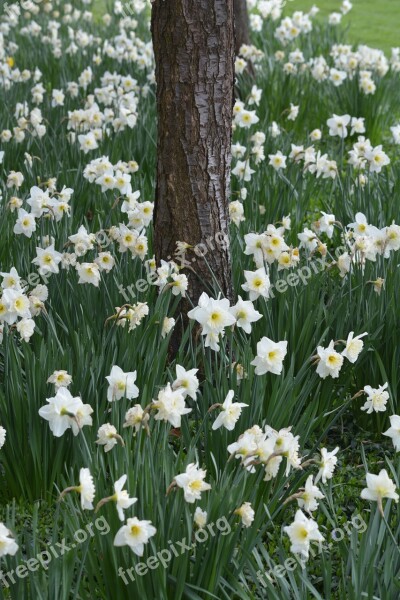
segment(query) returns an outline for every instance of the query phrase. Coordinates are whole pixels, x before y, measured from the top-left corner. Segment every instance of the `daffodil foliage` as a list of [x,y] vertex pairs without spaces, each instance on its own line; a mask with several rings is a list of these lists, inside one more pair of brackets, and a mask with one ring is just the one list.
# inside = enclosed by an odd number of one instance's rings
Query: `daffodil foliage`
[[204,240],[199,249],[190,239],[178,240],[175,255],[158,265],[153,257],[156,147],[155,65],[149,29],[150,1],[108,2],[106,13],[93,1],[26,0],[3,5],[0,21],[0,548],[0,598],[114,599],[259,599],[397,598],[400,569],[399,459],[400,270],[400,48],[387,55],[374,47],[346,45],[345,29],[352,3],[345,0],[325,23],[316,19],[317,7],[305,14],[281,0],[248,0],[252,45],[242,46],[236,60],[236,97],[232,117],[232,169],[229,241],[232,260],[234,300],[223,297],[217,285],[208,287],[189,309],[175,357],[168,351],[183,302],[190,304],[187,272],[227,239]]

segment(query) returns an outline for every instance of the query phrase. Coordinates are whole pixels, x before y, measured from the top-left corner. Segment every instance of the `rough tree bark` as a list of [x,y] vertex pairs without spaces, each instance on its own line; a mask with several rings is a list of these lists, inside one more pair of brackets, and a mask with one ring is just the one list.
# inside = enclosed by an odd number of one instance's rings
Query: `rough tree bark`
[[[155,254],[157,262],[174,258],[177,240],[199,247],[197,252],[187,251],[186,258],[191,267],[181,270],[189,277],[189,297],[195,305],[200,295],[217,281],[225,296],[232,297],[230,253],[226,243],[228,230],[228,203],[230,192],[231,132],[234,80],[234,33],[233,0],[155,0],[152,5],[152,34],[156,66],[158,129],[156,198],[155,203]],[[199,255],[205,251],[204,259]]]
[[240,48],[243,44],[249,45],[250,43],[249,20],[246,0],[234,0],[234,12],[235,34],[235,54],[238,55]]

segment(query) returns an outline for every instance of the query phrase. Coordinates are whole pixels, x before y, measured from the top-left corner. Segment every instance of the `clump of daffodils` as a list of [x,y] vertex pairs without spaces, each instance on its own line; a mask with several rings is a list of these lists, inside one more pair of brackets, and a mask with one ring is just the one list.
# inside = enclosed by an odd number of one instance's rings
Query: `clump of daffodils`
[[237,321],[230,311],[229,299],[223,298],[211,299],[205,292],[199,297],[198,306],[188,312],[188,317],[197,321],[201,326],[201,332],[205,339],[205,347],[210,347],[212,350],[219,351],[219,338],[223,337],[225,328],[234,324]]
[[167,421],[174,427],[180,428],[181,424],[181,419],[183,415],[190,413],[192,409],[187,407],[185,403],[185,397],[180,388],[172,390],[171,385],[167,383],[167,386],[158,393],[157,399],[153,401],[151,408],[157,411],[154,418],[157,420]]
[[241,434],[237,441],[229,445],[227,449],[230,456],[241,460],[242,465],[251,472],[255,472],[256,465],[262,465],[265,471],[265,480],[267,481],[276,477],[280,466],[284,458],[286,459],[286,477],[292,468],[296,469],[300,468],[301,460],[298,453],[299,449],[299,436],[294,436],[291,432],[291,428],[284,428],[279,431],[275,430],[269,426],[265,426],[264,432],[260,427],[256,425]]
[[54,397],[46,399],[48,404],[41,407],[38,412],[41,417],[48,421],[50,429],[55,437],[61,437],[67,429],[71,429],[75,437],[85,425],[92,426],[92,416],[93,410],[91,406],[83,403],[79,396],[73,397],[66,387],[59,387]]
[[[320,346],[317,349],[317,355],[311,358],[317,365],[316,371],[319,376],[324,379],[329,376],[333,378],[338,378],[345,358],[351,363],[355,363],[364,346],[362,339],[368,333],[364,333],[354,337],[354,332],[350,332],[346,341],[340,340],[336,342],[331,340],[327,348]],[[345,346],[344,350],[340,353],[335,350],[335,346],[342,342]]]
[[187,467],[184,473],[175,476],[173,481],[169,487],[167,493],[174,487],[178,487],[183,489],[185,502],[192,503],[201,499],[201,493],[211,489],[211,485],[204,481],[206,475],[206,471],[202,469],[196,464],[190,463]]
[[[160,292],[164,292],[169,289],[170,289],[173,295],[176,296],[180,295],[185,298],[189,283],[187,276],[179,272],[180,268],[176,262],[172,261],[166,262],[168,261],[161,260],[161,265],[156,270],[157,279],[153,283],[159,288]],[[176,256],[177,260],[181,260],[184,267],[186,249],[183,253],[177,252]]]
[[133,305],[126,304],[121,307],[115,307],[116,313],[113,315],[107,318],[106,323],[114,321],[116,325],[124,328],[128,323],[128,332],[135,330],[149,313],[149,307],[147,303],[139,302]]
[[[189,315],[206,347],[218,353],[226,336],[228,351],[211,359],[221,365],[221,377],[208,382],[227,391],[208,409],[207,385],[202,389],[201,382],[211,371],[179,365],[153,389],[143,380],[138,388],[137,373],[110,364],[99,402],[105,418],[97,425],[97,437],[92,440],[94,466],[99,459],[111,480],[110,495],[97,501],[96,512],[110,502],[121,524],[114,534],[115,547],[128,546],[136,556],[143,556],[147,543],[153,545],[157,530],[151,521],[132,516],[136,498],[129,495],[128,474],[112,477],[119,453],[132,454],[138,444],[158,452],[158,441],[144,436],[175,434],[180,464],[182,451],[188,462],[196,449],[200,456],[173,478],[167,492],[193,506],[197,502],[209,510],[185,508],[196,534],[207,525],[220,476],[209,483],[201,462],[203,432],[196,429],[199,422],[218,443],[226,437],[230,468],[247,471],[240,474],[255,481],[258,470],[266,482],[276,479],[274,489],[289,490],[289,476],[302,482],[282,504],[297,503],[294,521],[284,527],[292,552],[307,560],[313,544],[325,541],[314,516],[337,467],[339,448],[321,448],[314,457],[301,450],[297,426],[276,429],[264,423],[233,433],[254,408],[240,401],[250,385],[264,386],[258,376],[281,376],[288,363],[297,365],[287,341],[273,336],[263,315],[269,317],[279,285],[304,285],[320,271],[336,286],[352,285],[358,274],[367,275],[356,283],[376,292],[384,303],[394,269],[393,253],[400,251],[400,226],[393,221],[371,221],[360,211],[341,224],[328,202],[342,189],[347,211],[383,190],[396,188],[392,180],[393,148],[376,143],[371,121],[360,113],[327,115],[327,121],[309,123],[299,138],[300,116],[307,120],[307,98],[293,97],[272,114],[276,121],[264,122],[264,93],[256,79],[264,53],[254,46],[243,44],[235,61],[236,82],[247,90],[233,106],[232,185],[229,214],[238,248],[242,248],[243,269],[234,277],[241,295],[235,302],[203,293]],[[24,260],[18,264],[34,265],[35,288],[26,272],[22,277],[14,267],[0,274],[0,342],[15,334],[16,351],[22,358],[33,335],[47,337],[38,317],[46,314],[49,278],[53,289],[76,291],[90,299],[115,290],[98,290],[102,281],[113,287],[117,278],[147,270],[148,284],[156,287],[161,302],[177,301],[189,291],[186,255],[196,249],[190,243],[177,241],[175,255],[157,263],[149,253],[155,202],[143,197],[144,179],[138,181],[140,166],[132,156],[117,157],[119,143],[108,156],[109,144],[132,131],[140,123],[142,106],[155,87],[155,62],[151,42],[139,38],[138,20],[126,16],[119,0],[112,15],[104,15],[103,22],[107,27],[117,18],[105,40],[92,32],[91,13],[66,3],[30,2],[25,14],[16,2],[0,24],[0,88],[15,98],[0,131],[0,168],[4,174],[0,200]],[[301,42],[312,30],[317,8],[285,16],[285,0],[248,0],[250,29],[262,37],[271,26],[280,49],[268,58],[269,66],[301,89],[303,80],[315,82],[325,95],[346,97],[350,92],[373,97],[389,73],[400,73],[400,48],[393,48],[391,57],[364,45],[333,44],[326,56],[312,56],[312,43],[301,49]],[[47,379],[53,394],[38,411],[44,436],[78,436],[84,427],[93,425],[93,408],[69,390],[79,383],[65,369],[56,369]],[[352,369],[363,352],[366,333],[350,332],[346,338],[318,346],[313,359],[318,377],[338,379],[344,367]],[[17,35],[46,47],[56,64],[67,54],[69,64],[84,65],[67,80],[62,67],[60,81],[46,82],[38,66],[31,70],[19,66]],[[106,319],[118,344],[122,334],[145,326],[152,296],[137,288],[145,301],[129,304],[133,286],[127,286],[128,296],[122,283],[116,287],[126,301]],[[48,170],[44,155],[33,156],[53,144],[52,118],[64,126],[57,129],[78,161],[72,170],[66,158],[60,177],[78,182],[80,197],[54,177],[41,179]],[[361,499],[376,503],[383,516],[383,500],[400,500],[396,485],[384,468],[378,475],[367,473]],[[96,492],[94,479],[88,467],[79,469],[79,483],[65,489],[59,497],[77,492],[82,510],[93,510]],[[370,415],[386,411],[389,399],[388,381],[376,388],[366,385],[351,400],[365,394],[365,403],[360,409]],[[256,527],[259,520],[251,503],[237,496],[229,515],[245,528]],[[164,348],[177,316],[169,304],[167,316],[153,313],[158,340]],[[304,212],[302,191],[314,190],[318,203],[323,194],[329,205],[325,212],[309,209],[301,223],[293,217]],[[273,208],[276,196],[288,193],[293,211],[271,224],[266,220]],[[0,522],[0,556],[15,555],[19,547],[11,531]],[[385,435],[392,440],[395,451],[400,451],[400,416],[392,415]],[[334,29],[352,8],[350,0],[343,0],[338,12],[330,13],[328,24]],[[11,425],[0,426],[0,450],[8,460]],[[400,125],[395,119],[384,137],[400,145]],[[242,340],[258,347],[254,357],[243,351]],[[263,175],[272,180],[272,190],[258,187]],[[133,0],[135,14],[146,10],[144,0]],[[55,312],[48,323],[57,330],[62,318]],[[194,433],[194,445],[187,444],[187,432]],[[248,86],[245,72],[256,75]],[[106,229],[94,230],[100,221]],[[42,11],[46,21],[35,18]],[[80,213],[85,222],[75,222]],[[140,328],[132,337],[140,339]]]
[[[13,230],[16,235],[24,235],[30,239],[35,232],[41,219],[52,219],[58,223],[65,215],[69,216],[71,208],[69,202],[73,193],[73,189],[65,187],[58,193],[53,185],[49,186],[44,189],[34,185],[30,190],[30,194],[26,200],[26,208],[31,209],[27,211],[20,202],[17,208],[17,218]],[[9,181],[13,181],[12,180],[9,174]]]
[[35,323],[34,318],[44,312],[46,312],[44,304],[48,296],[48,288],[44,285],[40,284],[28,291],[28,285],[13,266],[9,272],[4,272],[0,273],[2,280],[0,291],[0,326],[1,332],[0,337],[4,336],[4,325],[7,324],[9,332],[17,331],[21,340],[28,342],[34,333],[35,329]]
[[[198,306],[188,312],[189,318],[197,321],[201,327],[201,333],[205,338],[204,346],[218,352],[220,348],[219,344],[225,333],[225,329],[230,326],[235,326],[243,330],[245,333],[250,334],[252,329],[252,324],[262,318],[262,314],[255,310],[252,300],[246,301],[239,296],[236,304],[231,306],[228,299],[219,297],[216,299],[211,298],[204,292],[199,299]],[[268,279],[263,280],[260,274],[260,282],[264,281],[265,285],[258,285],[255,295],[257,298],[268,286]],[[250,299],[255,297],[250,294]]]
[[365,403],[361,408],[361,410],[365,411],[369,414],[376,412],[384,412],[386,409],[386,405],[389,398],[389,394],[386,390],[388,386],[387,381],[385,384],[377,388],[373,388],[368,385],[364,387],[364,391],[367,396],[367,399]]

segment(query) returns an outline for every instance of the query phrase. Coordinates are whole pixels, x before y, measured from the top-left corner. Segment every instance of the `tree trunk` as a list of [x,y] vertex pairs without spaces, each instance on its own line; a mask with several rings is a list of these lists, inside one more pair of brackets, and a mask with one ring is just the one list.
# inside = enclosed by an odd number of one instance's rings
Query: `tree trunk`
[[234,33],[233,0],[155,0],[152,5],[152,34],[156,66],[158,129],[156,198],[155,203],[155,229],[154,242],[156,261],[174,259],[179,264],[180,260],[175,257],[177,241],[185,242],[196,248],[186,253],[183,272],[189,277],[189,298],[195,305],[202,292],[214,287],[216,282],[226,297],[232,298],[231,267],[228,239],[228,203],[230,194],[231,134],[234,79]]
[[235,54],[239,55],[240,48],[243,44],[247,45],[251,44],[250,43],[249,20],[246,0],[234,0],[234,11],[235,33]]

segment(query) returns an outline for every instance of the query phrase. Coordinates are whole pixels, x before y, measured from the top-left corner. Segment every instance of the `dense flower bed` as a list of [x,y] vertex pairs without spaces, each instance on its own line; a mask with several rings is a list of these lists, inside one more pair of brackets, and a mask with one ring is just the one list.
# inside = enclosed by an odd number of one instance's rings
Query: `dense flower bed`
[[396,598],[400,571],[398,510],[400,423],[398,400],[400,351],[397,294],[400,284],[399,47],[388,57],[378,49],[344,44],[340,24],[352,7],[346,0],[322,27],[314,22],[317,9],[284,17],[282,0],[248,0],[254,46],[243,46],[236,60],[237,96],[233,111],[232,180],[230,240],[236,301],[232,304],[215,289],[207,289],[193,308],[175,360],[169,361],[168,344],[176,323],[177,307],[189,288],[184,266],[228,240],[207,240],[201,249],[182,239],[172,260],[157,266],[152,251],[156,138],[154,60],[149,31],[150,2],[114,3],[111,13],[94,20],[88,0],[72,3],[27,1],[5,6],[0,24],[0,467],[2,507],[0,528],[1,598],[125,598],[129,592],[150,600],[168,598]]

